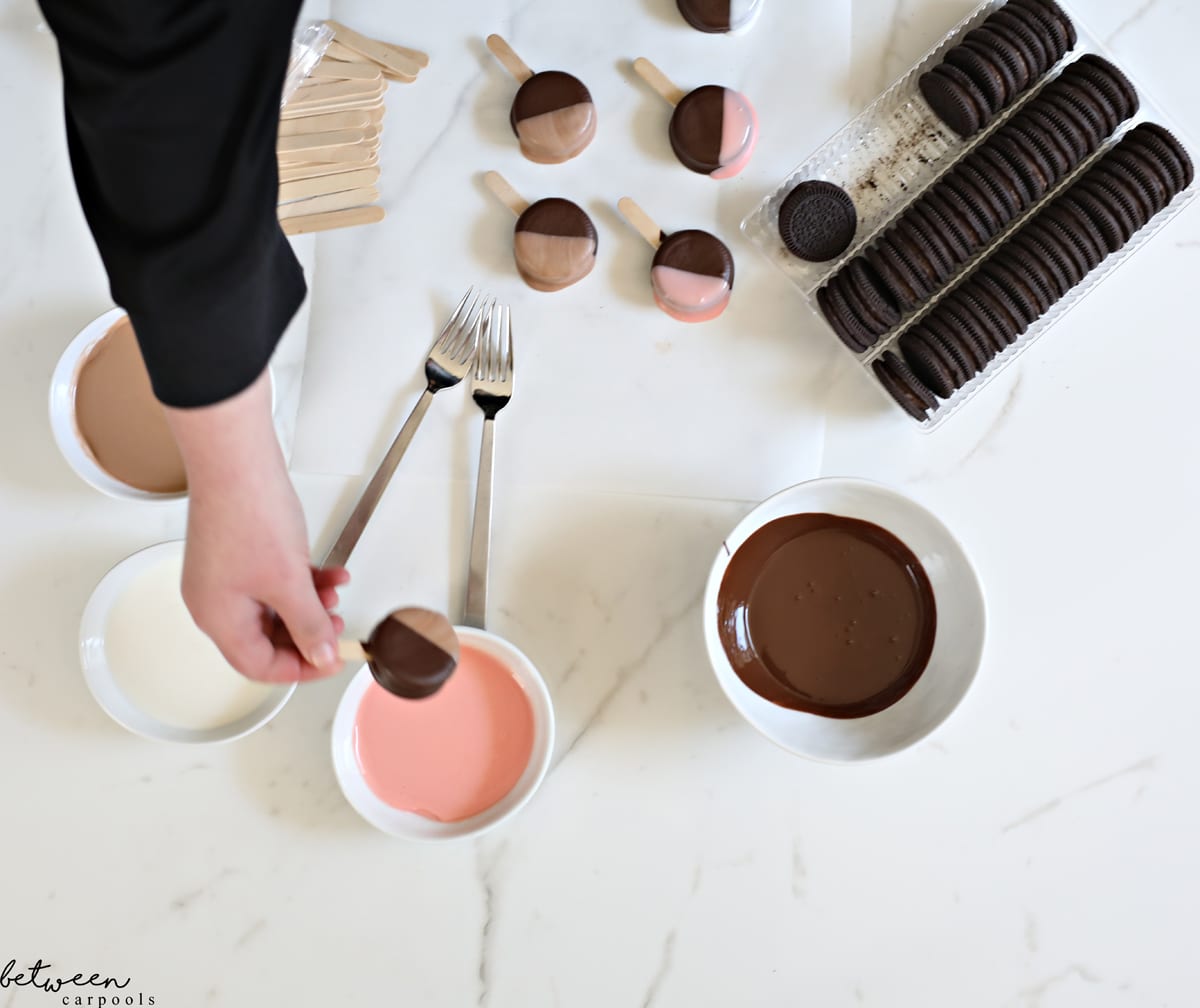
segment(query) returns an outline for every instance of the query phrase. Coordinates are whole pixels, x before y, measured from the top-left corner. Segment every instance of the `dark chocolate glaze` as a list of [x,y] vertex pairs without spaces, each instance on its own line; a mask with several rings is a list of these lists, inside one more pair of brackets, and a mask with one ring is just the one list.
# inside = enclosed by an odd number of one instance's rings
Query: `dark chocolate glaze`
[[729,249],[716,237],[705,231],[692,229],[676,232],[663,238],[651,265],[670,267],[706,276],[723,277],[732,290],[734,275],[734,262]]
[[552,197],[537,201],[528,207],[517,220],[515,230],[561,237],[584,237],[596,242],[597,233],[589,216],[574,202],[559,197]]
[[669,140],[676,155],[684,166],[695,172],[710,175],[721,167],[720,156],[722,143],[725,97],[725,88],[719,85],[706,85],[689,92],[676,106],[669,125]]
[[936,612],[932,586],[916,555],[894,535],[873,523],[829,514],[807,513],[774,520],[752,535],[732,556],[718,594],[719,632],[725,652],[739,677],[752,690],[769,701],[788,708],[834,718],[857,718],[877,713],[901,699],[919,679],[929,661],[936,630]]
[[406,699],[424,699],[437,692],[457,667],[457,657],[447,652],[400,620],[389,617],[376,626],[364,647],[370,656],[369,666],[376,682],[388,692]]
[[731,30],[731,0],[676,0],[678,9],[683,17],[693,28],[706,33],[725,33]]
[[514,133],[518,123],[526,119],[584,103],[592,103],[592,98],[586,86],[574,76],[561,71],[544,71],[535,74],[520,86],[512,104],[510,120]]

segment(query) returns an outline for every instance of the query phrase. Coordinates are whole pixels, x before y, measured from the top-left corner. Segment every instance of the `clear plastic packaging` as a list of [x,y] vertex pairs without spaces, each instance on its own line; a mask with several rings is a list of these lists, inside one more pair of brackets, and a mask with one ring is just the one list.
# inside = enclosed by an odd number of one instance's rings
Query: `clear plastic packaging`
[[290,59],[282,93],[281,107],[285,106],[297,89],[309,75],[323,56],[334,38],[333,30],[324,22],[312,22],[298,28],[294,34]]
[[[744,234],[796,285],[835,341],[860,362],[870,382],[890,404],[894,402],[870,369],[873,361],[895,345],[902,333],[931,309],[1006,238],[1107,152],[1134,124],[1153,120],[1171,130],[1195,158],[1196,148],[1183,136],[1145,90],[1105,48],[1065,2],[1057,1],[1075,24],[1078,44],[1035,86],[978,135],[964,141],[945,126],[929,108],[917,89],[920,76],[938,63],[963,36],[1001,6],[1006,0],[986,0],[958,25],[916,65],[796,169],[741,223]],[[878,238],[928,188],[992,132],[1069,63],[1091,51],[1118,65],[1138,90],[1140,110],[1060,184],[1000,234],[944,286],[865,353],[854,354],[828,325],[816,301],[817,291],[848,262]],[[845,189],[854,200],[860,221],[852,244],[840,258],[824,263],[809,263],[794,256],[780,241],[777,216],[783,200],[799,182],[810,179],[827,180]],[[1194,182],[1116,253],[1111,255],[985,368],[919,424],[928,431],[940,426],[1091,290],[1148,241],[1195,197],[1198,183]]]

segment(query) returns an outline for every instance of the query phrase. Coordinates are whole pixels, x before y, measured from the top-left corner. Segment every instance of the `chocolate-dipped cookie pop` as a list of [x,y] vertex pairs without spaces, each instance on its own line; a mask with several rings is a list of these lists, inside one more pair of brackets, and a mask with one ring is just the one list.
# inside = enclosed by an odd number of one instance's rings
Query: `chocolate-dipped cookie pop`
[[459,661],[459,643],[453,627],[443,615],[426,609],[405,608],[394,611],[377,625],[366,642],[341,641],[339,647],[340,657],[346,661],[367,661],[376,682],[391,694],[407,699],[424,699],[436,693],[453,673]]
[[632,200],[627,197],[620,200],[618,205],[622,214],[656,251],[651,269],[651,282],[656,304],[671,317],[684,322],[703,322],[717,318],[728,305],[733,287],[734,265],[731,253],[724,243],[708,232],[693,229],[667,234]]
[[674,108],[668,131],[672,149],[682,164],[692,171],[717,179],[729,179],[740,173],[748,164],[758,139],[759,125],[756,111],[746,95],[718,85],[706,85],[686,93],[678,87],[647,59],[639,58],[633,64],[635,72]]
[[676,0],[681,16],[696,30],[710,34],[737,33],[750,27],[757,17],[762,5],[762,0]]
[[587,88],[576,77],[561,71],[533,72],[499,35],[488,36],[487,46],[520,85],[511,108],[510,121],[524,156],[535,163],[558,164],[576,157],[590,144],[596,132],[597,120],[595,105]]
[[587,276],[595,265],[598,242],[596,229],[588,215],[574,202],[558,197],[544,198],[530,205],[501,175],[493,171],[485,174],[484,179],[488,187],[517,217],[513,242],[514,259],[519,275],[533,289],[544,292],[554,292],[572,285]]

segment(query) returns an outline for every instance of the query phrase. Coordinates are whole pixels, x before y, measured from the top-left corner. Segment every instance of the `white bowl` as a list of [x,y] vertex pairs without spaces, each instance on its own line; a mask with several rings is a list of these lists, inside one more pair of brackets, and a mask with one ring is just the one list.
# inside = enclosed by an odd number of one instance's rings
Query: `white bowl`
[[[96,343],[106,335],[115,324],[127,315],[122,308],[113,308],[88,324],[70,343],[60,357],[52,376],[49,392],[49,411],[51,427],[56,444],[71,469],[85,482],[108,496],[122,500],[159,503],[178,501],[187,498],[187,491],[168,493],[151,492],[124,483],[100,467],[82,440],[75,417],[75,396],[80,364]],[[272,414],[275,408],[275,389],[273,372],[268,367],[268,376],[271,386]]]
[[332,755],[336,776],[347,801],[369,823],[385,833],[408,840],[431,842],[463,839],[484,833],[510,818],[529,801],[545,777],[553,750],[555,726],[552,702],[545,683],[529,659],[512,644],[489,632],[468,627],[455,627],[462,645],[473,647],[497,659],[511,670],[529,700],[533,714],[534,737],[531,755],[524,772],[510,792],[496,804],[473,817],[455,822],[440,822],[390,806],[374,794],[366,783],[354,751],[354,725],[360,703],[367,689],[375,681],[366,665],[355,675],[340,701],[332,727]]
[[[727,537],[712,568],[706,588],[703,611],[705,644],[720,686],[739,713],[767,738],[794,754],[834,763],[860,762],[893,754],[917,743],[944,722],[965,696],[977,673],[985,640],[986,606],[980,582],[962,546],[935,516],[900,493],[869,481],[846,478],[821,478],[789,488],[759,504]],[[739,679],[723,648],[718,627],[718,592],[732,555],[758,530],[775,519],[802,513],[827,513],[871,522],[891,532],[913,550],[929,577],[935,598],[937,623],[933,650],[925,670],[911,690],[895,704],[875,714],[856,719],[836,719],[788,709],[760,697]]]
[[295,689],[294,683],[272,688],[262,702],[243,716],[219,727],[195,730],[165,722],[142,709],[123,691],[108,660],[105,638],[109,618],[115,604],[138,576],[164,562],[182,556],[184,542],[176,540],[147,547],[120,562],[107,573],[94,590],[84,610],[80,633],[80,653],[85,682],[99,706],[116,722],[132,732],[152,740],[188,744],[216,743],[230,741],[247,735],[266,724],[283,708]]

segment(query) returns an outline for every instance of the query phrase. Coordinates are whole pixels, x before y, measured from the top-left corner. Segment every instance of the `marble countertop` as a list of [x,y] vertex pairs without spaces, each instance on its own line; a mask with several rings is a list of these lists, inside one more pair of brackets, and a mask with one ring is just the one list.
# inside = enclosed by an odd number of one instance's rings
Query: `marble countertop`
[[[672,27],[669,0],[614,1],[601,26],[582,25],[575,5],[462,0],[413,17],[404,5],[338,0],[322,9],[365,31],[430,50],[429,78],[390,94],[384,153],[384,224],[300,242],[314,295],[277,358],[284,432],[315,544],[327,542],[362,482],[357,475],[407,404],[432,321],[473,280],[512,298],[529,388],[595,349],[605,367],[639,354],[640,378],[615,384],[605,407],[649,425],[639,468],[585,463],[606,447],[578,410],[500,427],[491,626],[520,645],[547,676],[560,729],[552,770],[532,805],[480,841],[429,849],[376,834],[343,801],[330,766],[327,731],[345,680],[306,685],[267,729],[228,747],[180,750],[127,736],[95,706],[80,677],[75,643],[82,605],[106,569],[143,545],[183,534],[184,507],[147,508],[103,499],[79,482],[56,454],[45,415],[46,384],[61,347],[107,305],[104,279],[70,187],[52,45],[30,0],[0,0],[0,93],[10,111],[0,254],[0,343],[6,363],[0,425],[0,752],[4,755],[0,961],[131,979],[124,993],[166,1006],[358,1005],[688,1008],[722,1006],[1089,1008],[1195,1005],[1200,973],[1194,953],[1200,686],[1193,630],[1200,494],[1192,384],[1200,356],[1184,306],[1200,260],[1200,214],[1192,206],[939,431],[925,435],[873,391],[786,281],[737,234],[737,222],[771,186],[968,11],[967,0],[856,0],[850,6],[768,0],[763,20],[745,39],[708,39]],[[703,582],[722,537],[763,495],[816,474],[865,476],[900,488],[939,514],[972,554],[989,597],[989,634],[982,672],[962,708],[925,743],[878,764],[832,768],[788,756],[740,721],[709,673],[699,627]],[[479,420],[463,397],[438,404],[362,544],[343,609],[353,631],[399,601],[460,610]],[[760,100],[764,142],[747,177],[718,188],[669,170],[650,99],[618,67],[633,44],[683,77],[721,77]],[[478,39],[499,29],[531,63],[586,66],[614,112],[594,155],[558,171],[527,166],[504,144],[502,78]],[[716,229],[732,244],[741,278],[727,321],[687,330],[648,307],[637,239],[609,212],[618,186],[658,213]],[[493,166],[530,193],[551,183],[595,212],[603,262],[586,284],[550,300],[524,293],[508,273],[505,218],[474,180]],[[1192,70],[1200,9],[1170,1],[1077,0],[1076,11],[1191,138],[1200,136]],[[706,457],[683,400],[684,380],[717,382],[735,457]],[[0,1008],[61,1004],[60,996],[0,982]],[[396,370],[375,378],[366,352],[391,330]],[[426,209],[454,189],[460,202],[436,221]],[[584,456],[547,472],[535,464],[557,453]]]

